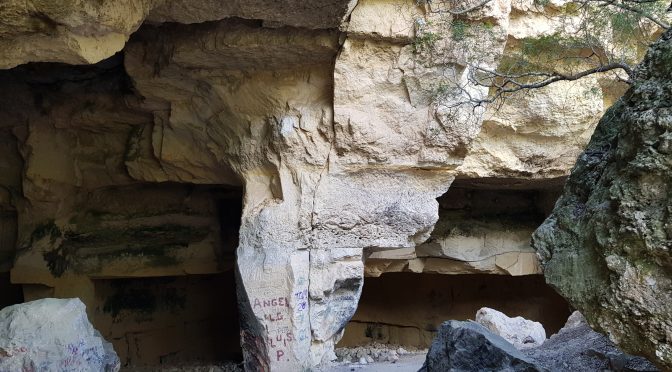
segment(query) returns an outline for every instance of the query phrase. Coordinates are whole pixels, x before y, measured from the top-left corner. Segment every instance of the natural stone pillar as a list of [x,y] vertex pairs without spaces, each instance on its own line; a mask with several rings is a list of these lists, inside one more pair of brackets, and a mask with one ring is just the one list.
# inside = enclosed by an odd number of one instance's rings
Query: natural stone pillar
[[309,274],[309,254],[307,242],[299,229],[299,189],[291,183],[292,177],[284,170],[280,176],[265,171],[251,172],[247,174],[246,192],[237,259],[239,304],[241,315],[241,339],[247,370],[253,371],[286,370],[299,370],[310,366],[309,350],[311,337],[308,298]]
[[438,217],[436,197],[444,193],[452,178],[446,173],[414,171],[393,173],[370,171],[343,174],[332,165],[330,171],[313,172],[310,168],[299,170],[281,166],[277,169],[258,169],[244,173],[246,191],[237,261],[242,343],[247,369],[288,371],[310,368],[333,358],[333,348],[356,309],[363,285],[362,248],[411,247],[427,238]]

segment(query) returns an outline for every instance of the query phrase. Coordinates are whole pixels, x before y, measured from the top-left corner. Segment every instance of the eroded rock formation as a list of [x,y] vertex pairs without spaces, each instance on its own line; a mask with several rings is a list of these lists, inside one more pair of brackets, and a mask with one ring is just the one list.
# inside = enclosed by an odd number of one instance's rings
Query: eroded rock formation
[[581,310],[592,326],[608,334],[625,351],[646,356],[666,369],[672,368],[672,264],[670,253],[672,238],[672,192],[670,188],[672,171],[672,123],[669,108],[671,82],[669,76],[672,57],[672,33],[667,32],[650,49],[645,59],[639,67],[633,87],[602,118],[586,150],[580,157],[552,214],[534,234],[534,243],[544,264],[546,279],[577,308]]
[[[441,77],[450,76],[465,84],[470,61],[477,60],[492,68],[523,39],[547,34],[561,25],[544,25],[544,9],[525,2],[495,1],[461,19],[471,30],[456,38],[449,29],[453,18],[442,19],[423,2],[396,0],[247,1],[239,2],[165,0],[33,2],[10,1],[0,7],[0,68],[0,92],[0,272],[11,271],[11,282],[23,285],[24,298],[80,297],[94,320],[103,324],[127,364],[211,355],[187,345],[161,345],[143,356],[138,349],[180,327],[166,315],[173,310],[190,321],[209,319],[201,328],[215,328],[212,315],[184,310],[219,304],[203,297],[195,287],[202,284],[233,303],[225,284],[212,283],[235,269],[243,351],[248,370],[292,370],[312,367],[333,357],[333,348],[355,311],[366,273],[372,276],[391,271],[452,274],[481,273],[522,276],[540,273],[538,262],[527,241],[533,229],[549,211],[559,184],[592,131],[596,117],[613,98],[602,77],[538,91],[498,110],[450,110],[433,99]],[[156,294],[154,303],[110,303],[117,296],[136,298],[147,291]],[[474,97],[484,97],[488,90],[467,84],[464,90]],[[140,327],[128,319],[145,319],[148,323]],[[432,45],[425,43],[429,35],[439,35]],[[149,279],[169,276],[174,282]]]
[[0,369],[7,371],[30,369],[37,370],[61,370],[118,372],[120,368],[120,361],[111,344],[103,339],[87,318],[84,305],[79,299],[57,299],[49,298],[11,306],[0,311],[0,328],[3,336],[0,342]]

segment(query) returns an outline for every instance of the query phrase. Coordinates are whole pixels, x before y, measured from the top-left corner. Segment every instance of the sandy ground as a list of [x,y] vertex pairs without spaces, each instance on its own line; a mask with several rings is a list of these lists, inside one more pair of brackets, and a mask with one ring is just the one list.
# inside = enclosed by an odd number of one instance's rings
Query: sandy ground
[[423,352],[422,354],[408,354],[400,356],[400,358],[396,363],[386,362],[376,362],[365,365],[355,364],[348,364],[330,367],[320,370],[324,372],[348,372],[352,371],[359,372],[405,372],[418,371],[423,365],[426,356]]

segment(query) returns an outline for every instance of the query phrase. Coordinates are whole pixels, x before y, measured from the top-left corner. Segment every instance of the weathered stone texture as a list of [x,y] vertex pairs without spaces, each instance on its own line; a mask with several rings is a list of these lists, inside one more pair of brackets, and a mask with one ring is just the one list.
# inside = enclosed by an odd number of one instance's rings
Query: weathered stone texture
[[524,349],[541,346],[546,340],[546,332],[541,323],[529,320],[519,316],[512,318],[501,312],[491,308],[484,307],[478,310],[475,317],[475,322],[480,324],[495,334],[502,337],[518,349]]
[[[532,229],[547,211],[554,189],[537,183],[565,176],[577,151],[585,142],[607,100],[603,80],[589,79],[577,85],[560,84],[534,93],[494,112],[449,107],[466,96],[485,97],[487,89],[467,83],[470,62],[478,61],[493,69],[521,38],[539,36],[532,32],[543,18],[542,10],[507,0],[497,0],[463,17],[470,30],[460,37],[451,34],[452,17],[441,18],[425,4],[413,0],[227,1],[210,0],[64,1],[7,1],[0,6],[0,68],[7,68],[33,61],[96,65],[29,64],[0,73],[0,271],[11,270],[12,281],[23,284],[27,297],[78,296],[89,305],[99,303],[100,278],[172,276],[193,274],[216,275],[232,267],[234,246],[244,350],[248,370],[310,368],[333,357],[332,350],[354,312],[362,289],[364,273],[375,276],[385,272],[539,274],[538,260],[527,242]],[[461,183],[488,179],[485,185],[468,185],[459,206],[439,202],[457,176]],[[436,99],[446,75],[467,85],[461,94]],[[492,203],[496,213],[482,213]],[[436,43],[422,42],[434,34]]]
[[0,313],[0,369],[4,371],[13,371],[29,369],[36,370],[65,370],[81,372],[94,371],[117,372],[120,367],[120,362],[110,343],[104,340],[87,319],[84,303],[77,299],[58,299],[48,298],[5,308]]
[[208,0],[191,1],[181,0],[125,0],[121,1],[103,0],[71,0],[55,2],[47,0],[35,0],[25,1],[9,0],[0,5],[0,47],[4,52],[0,59],[0,68],[9,68],[28,62],[62,62],[76,64],[96,63],[115,54],[123,48],[130,35],[138,29],[145,20],[154,23],[170,22],[189,23],[198,23],[234,17],[264,21],[269,28],[285,25],[318,29],[323,28],[337,28],[349,14],[355,4],[354,0],[292,1],[267,2],[258,0],[245,2]]
[[672,247],[672,191],[672,147],[670,138],[672,118],[669,108],[672,83],[669,78],[672,58],[672,33],[667,32],[651,48],[640,66],[633,87],[603,117],[585,152],[581,155],[552,214],[534,234],[534,244],[544,265],[547,281],[581,310],[591,324],[606,333],[625,351],[645,356],[667,369],[672,368],[672,262],[670,254]]
[[544,371],[503,338],[490,332],[484,327],[477,323],[456,321],[452,320],[442,324],[438,334],[431,346],[424,364],[419,372],[463,371],[493,370],[511,372],[531,372]]

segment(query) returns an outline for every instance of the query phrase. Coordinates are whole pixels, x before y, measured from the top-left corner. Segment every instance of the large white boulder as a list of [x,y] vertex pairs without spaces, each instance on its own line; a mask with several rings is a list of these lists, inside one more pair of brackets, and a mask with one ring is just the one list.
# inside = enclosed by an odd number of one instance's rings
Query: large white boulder
[[540,346],[546,339],[546,332],[542,324],[520,317],[511,318],[499,311],[485,307],[477,311],[475,321],[506,340],[512,344],[518,349],[523,349]]
[[75,372],[94,371],[117,372],[120,367],[120,361],[111,344],[103,339],[101,335],[95,330],[87,318],[85,305],[78,299],[58,299],[48,298],[7,307],[0,311],[0,371],[62,371]]

